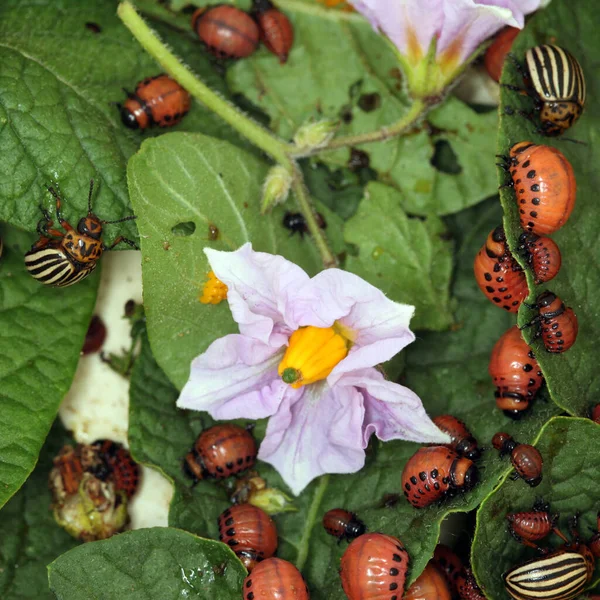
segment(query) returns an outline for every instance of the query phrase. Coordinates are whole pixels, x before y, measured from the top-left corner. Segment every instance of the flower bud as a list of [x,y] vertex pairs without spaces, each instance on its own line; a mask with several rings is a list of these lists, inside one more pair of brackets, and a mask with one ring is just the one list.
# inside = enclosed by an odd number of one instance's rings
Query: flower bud
[[261,204],[261,214],[264,214],[272,208],[286,200],[292,183],[292,177],[288,170],[280,165],[276,165],[270,169],[264,182],[263,189],[263,196]]
[[339,125],[338,121],[322,120],[315,123],[306,123],[298,129],[294,137],[294,142],[299,151],[309,151],[326,146],[333,136]]
[[260,508],[268,514],[273,515],[284,512],[297,512],[298,510],[292,503],[292,498],[287,495],[277,488],[267,488],[257,491],[251,495],[249,502],[256,507]]

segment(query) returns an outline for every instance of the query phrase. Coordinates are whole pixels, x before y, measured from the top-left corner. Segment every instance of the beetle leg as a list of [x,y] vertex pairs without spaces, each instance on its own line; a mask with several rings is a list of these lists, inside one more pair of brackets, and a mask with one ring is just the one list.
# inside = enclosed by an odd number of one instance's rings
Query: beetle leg
[[111,246],[107,246],[103,245],[103,250],[109,251],[114,249],[119,243],[125,243],[131,247],[136,250],[139,250],[139,247],[133,241],[123,237],[124,236],[118,236]]
[[520,475],[515,471],[510,475],[510,479],[513,481],[515,481],[520,478]]
[[566,543],[570,543],[570,541],[568,539],[561,531],[557,526],[552,527],[552,531]]
[[61,209],[61,199],[57,192],[51,187],[49,187],[48,190],[54,197],[56,202],[56,217],[62,227],[67,231],[73,231],[73,227],[65,220],[62,218]]

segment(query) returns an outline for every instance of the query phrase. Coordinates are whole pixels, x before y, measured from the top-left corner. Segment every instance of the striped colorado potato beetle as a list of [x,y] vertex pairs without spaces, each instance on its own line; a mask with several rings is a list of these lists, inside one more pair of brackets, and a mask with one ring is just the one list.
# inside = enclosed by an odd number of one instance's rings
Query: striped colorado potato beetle
[[219,539],[231,547],[247,569],[251,572],[258,562],[274,556],[278,543],[276,526],[272,519],[261,509],[250,504],[237,504],[227,509],[218,517]]
[[257,565],[250,575],[243,582],[243,600],[310,600],[308,588],[301,574],[295,566],[289,562],[278,558],[268,558]]
[[192,27],[209,52],[220,59],[231,58],[244,58],[252,54],[258,48],[260,35],[258,26],[249,14],[240,9],[230,5],[223,4],[209,8],[203,7],[196,10],[192,16]]
[[349,600],[399,600],[403,597],[405,583],[409,562],[409,556],[401,541],[397,538],[379,533],[366,533],[353,540],[342,556],[340,573],[343,589]]
[[[577,517],[570,521],[573,541],[565,544],[558,550],[538,558],[527,561],[513,568],[503,575],[506,589],[515,600],[569,600],[579,595],[592,578],[595,566],[595,558],[588,546],[580,542],[577,530]],[[562,538],[566,540],[565,536],[560,534]]]
[[323,518],[323,525],[326,532],[341,541],[345,539],[349,541],[365,533],[366,527],[364,523],[353,513],[344,509],[336,508],[328,511]]
[[102,240],[103,225],[119,223],[135,219],[135,215],[112,221],[102,220],[92,212],[92,200],[93,183],[91,179],[88,200],[88,214],[80,219],[76,229],[71,226],[61,215],[61,200],[58,194],[52,187],[47,188],[56,200],[56,218],[65,233],[53,228],[53,221],[49,212],[42,208],[44,218],[38,224],[37,230],[40,237],[33,245],[30,251],[25,254],[25,265],[30,275],[43,284],[56,287],[66,287],[81,281],[93,272],[103,252],[113,250],[119,243],[125,243],[137,250],[136,243],[121,236],[117,237],[111,246],[106,246]]
[[[514,64],[518,68],[526,83],[526,90],[508,84],[506,87],[532,98],[534,102],[534,110],[539,113],[540,124],[539,133],[548,136],[558,136],[572,126],[581,116],[585,104],[586,90],[585,78],[579,62],[566,50],[554,45],[544,45],[531,48],[526,52],[525,58],[526,66],[525,70],[513,57]],[[532,114],[519,111],[522,116],[532,119]]]
[[499,226],[488,235],[485,243],[475,257],[474,266],[475,278],[479,287],[489,300],[506,310],[514,313],[518,312],[520,305],[529,293],[525,274],[509,251],[503,227]]
[[510,454],[512,464],[515,469],[515,474],[511,477],[514,479],[521,478],[532,487],[539,485],[542,479],[543,458],[536,448],[528,444],[522,444],[514,440],[509,434],[502,432],[498,432],[493,436],[492,443],[493,447],[499,451],[501,457],[506,454]]
[[444,446],[433,446],[419,449],[407,462],[402,473],[402,489],[407,500],[416,508],[422,508],[440,500],[451,491],[468,491],[478,482],[478,473],[477,468],[472,461],[464,457],[460,457],[455,451]]
[[164,128],[173,126],[179,123],[188,112],[190,108],[191,100],[189,93],[174,80],[165,74],[146,78],[138,83],[133,93],[123,90],[127,95],[127,99],[122,106],[118,105],[121,110],[121,119],[123,124],[129,128],[143,130],[154,125]]
[[207,478],[223,479],[252,467],[255,463],[257,452],[256,442],[250,432],[243,428],[232,424],[224,424],[214,426],[201,432],[192,449],[185,457],[183,467],[184,473],[196,483],[201,480]]
[[520,331],[516,325],[505,332],[493,347],[489,364],[489,373],[496,388],[495,396],[497,406],[506,416],[517,419],[523,416],[543,383],[543,375],[541,370],[532,350],[524,340]]
[[578,332],[578,320],[572,309],[565,307],[564,303],[554,294],[548,290],[538,296],[536,303],[539,313],[531,322],[523,326],[522,329],[535,325],[540,326],[536,335],[541,336],[546,351],[550,353],[561,353],[570,349],[576,340]]
[[540,235],[550,234],[561,228],[568,220],[575,204],[577,186],[572,166],[566,158],[558,149],[548,146],[535,144],[529,141],[522,141],[510,147],[509,157],[498,157],[504,160],[499,165],[510,173],[511,181],[508,185],[514,187],[517,204],[519,209],[521,226],[527,231]]
[[451,438],[451,443],[447,445],[459,454],[471,460],[475,460],[479,458],[480,454],[480,450],[477,442],[465,424],[465,423],[452,415],[441,415],[433,419],[433,421],[439,429],[448,434]]

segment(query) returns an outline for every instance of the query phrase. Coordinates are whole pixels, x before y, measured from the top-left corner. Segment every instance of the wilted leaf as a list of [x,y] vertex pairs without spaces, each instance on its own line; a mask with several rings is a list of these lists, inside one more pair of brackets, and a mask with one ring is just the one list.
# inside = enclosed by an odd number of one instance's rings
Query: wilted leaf
[[21,486],[34,468],[38,455],[57,413],[59,404],[70,387],[94,305],[98,278],[95,274],[71,287],[61,289],[44,286],[32,278],[25,269],[23,256],[32,243],[32,237],[4,227],[0,233],[5,243],[4,253],[0,260],[0,401],[3,410],[0,420],[0,507],[4,504]]
[[82,545],[61,556],[48,567],[50,586],[58,600],[81,600],[85,598],[94,598],[98,600],[142,600],[153,598],[168,600],[182,598],[204,600],[208,598],[216,600],[239,600],[246,571],[230,549],[222,543],[200,538],[181,530],[155,527],[122,533],[107,540]]
[[415,305],[416,311],[411,326],[415,329],[427,329],[440,330],[448,327],[453,322],[450,308],[449,290],[452,267],[452,243],[446,239],[447,231],[442,221],[434,216],[424,219],[408,217],[401,207],[402,195],[392,188],[373,182],[367,186],[365,196],[356,214],[345,225],[345,240],[356,246],[358,254],[347,256],[346,269],[362,277],[380,289],[393,300]]
[[[252,241],[254,249],[283,255],[314,275],[320,263],[317,253],[309,237],[290,236],[290,232],[281,225],[285,208],[280,206],[267,216],[260,215],[261,186],[269,165],[242,150],[225,142],[197,134],[168,134],[146,142],[129,163],[129,187],[141,237],[144,294],[149,336],[157,360],[172,381],[180,388],[187,380],[190,362],[218,337],[236,330],[227,304],[203,305],[199,300],[209,267],[203,249],[207,247],[223,250],[235,250],[248,241]],[[181,223],[192,223],[188,229],[181,232],[173,229]],[[209,232],[211,226],[218,228],[217,239]]]

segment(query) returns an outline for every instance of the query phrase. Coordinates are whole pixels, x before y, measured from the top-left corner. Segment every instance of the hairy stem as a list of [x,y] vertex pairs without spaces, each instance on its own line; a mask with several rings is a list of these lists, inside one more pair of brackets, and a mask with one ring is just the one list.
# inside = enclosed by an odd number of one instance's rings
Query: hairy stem
[[357,146],[357,145],[385,140],[400,136],[417,123],[432,106],[421,100],[415,100],[406,114],[401,119],[389,126],[384,127],[378,130],[361,134],[335,137],[326,147],[314,150],[311,154],[319,154],[345,147]]

